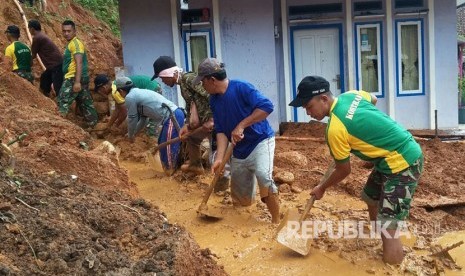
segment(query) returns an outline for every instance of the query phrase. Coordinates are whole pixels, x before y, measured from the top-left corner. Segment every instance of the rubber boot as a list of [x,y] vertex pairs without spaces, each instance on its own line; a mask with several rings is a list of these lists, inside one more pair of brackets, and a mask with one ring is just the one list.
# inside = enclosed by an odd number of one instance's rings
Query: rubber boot
[[267,206],[270,213],[272,217],[272,223],[274,224],[278,224],[280,219],[279,210],[279,198],[277,193],[275,194],[270,193],[265,199],[265,203]]

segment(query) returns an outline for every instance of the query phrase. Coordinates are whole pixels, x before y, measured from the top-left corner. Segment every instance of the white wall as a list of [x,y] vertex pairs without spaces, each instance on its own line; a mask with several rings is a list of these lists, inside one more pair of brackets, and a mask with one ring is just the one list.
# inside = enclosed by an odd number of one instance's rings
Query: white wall
[[435,49],[436,59],[436,87],[438,118],[439,127],[444,128],[457,127],[458,123],[458,75],[457,46],[456,15],[455,0],[442,0],[440,1],[435,1],[435,19],[437,24],[435,28],[435,41],[436,45]]
[[124,65],[132,67],[132,74],[153,75],[153,63],[156,58],[161,55],[166,55],[173,56],[173,49],[170,13],[170,0],[159,0],[155,1],[149,0],[141,0],[137,1],[125,0],[120,0],[121,28],[121,33],[123,45],[123,49]]
[[242,79],[251,83],[274,103],[275,108],[273,112],[268,118],[274,130],[278,130],[280,112],[276,76],[276,64],[274,31],[273,8],[272,2],[268,0],[257,0],[253,1],[245,0],[219,0],[220,10],[220,18],[222,50],[223,61],[225,64],[229,79]]

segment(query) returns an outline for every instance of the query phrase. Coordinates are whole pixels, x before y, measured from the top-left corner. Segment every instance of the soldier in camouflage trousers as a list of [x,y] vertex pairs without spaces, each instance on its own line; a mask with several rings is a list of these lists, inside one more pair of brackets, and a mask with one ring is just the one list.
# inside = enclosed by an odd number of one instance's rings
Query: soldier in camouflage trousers
[[351,173],[351,154],[373,164],[373,169],[362,191],[362,198],[367,204],[369,219],[376,223],[372,229],[381,234],[383,245],[383,260],[390,264],[398,264],[402,262],[404,254],[399,234],[409,213],[411,201],[423,170],[424,157],[420,146],[408,131],[376,107],[377,100],[376,96],[365,91],[347,91],[336,98],[331,92],[329,82],[320,76],[306,76],[299,84],[297,89],[298,93],[289,106],[303,107],[308,115],[318,120],[329,117],[326,132],[326,141],[335,164],[335,168],[329,177],[312,189],[311,194],[317,199],[321,199],[329,187],[336,185]]
[[[155,74],[153,78],[160,77],[165,84],[171,87],[175,85],[180,85],[181,94],[186,103],[186,110],[187,114],[186,123],[180,132],[180,136],[184,136],[188,135],[187,141],[187,152],[189,160],[180,168],[184,171],[188,171],[200,174],[204,172],[201,156],[200,147],[201,142],[208,137],[211,141],[211,134],[213,127],[213,117],[209,103],[209,95],[200,84],[194,86],[193,81],[197,74],[193,72],[183,73],[182,69],[178,67],[172,58],[167,56],[160,56],[153,64]],[[190,133],[196,128],[201,128],[191,135]]]
[[66,116],[68,114],[71,104],[76,100],[76,106],[79,110],[83,116],[87,123],[90,128],[96,125],[98,121],[98,115],[96,110],[93,104],[93,100],[90,93],[89,88],[89,82],[84,80],[81,83],[82,90],[77,93],[73,92],[74,78],[70,78],[64,80],[58,99],[58,103],[59,111],[62,116]]
[[74,100],[76,100],[76,105],[79,109],[87,122],[88,127],[93,127],[97,124],[98,120],[97,112],[93,104],[93,100],[90,94],[89,87],[89,82],[88,63],[86,47],[84,45],[76,36],[76,27],[74,22],[70,20],[65,20],[62,24],[62,31],[64,36],[68,42],[68,44],[65,48],[63,60],[63,65],[62,69],[64,76],[64,81],[59,93],[57,103],[58,101],[59,112],[62,117],[66,117],[69,111],[70,107]]

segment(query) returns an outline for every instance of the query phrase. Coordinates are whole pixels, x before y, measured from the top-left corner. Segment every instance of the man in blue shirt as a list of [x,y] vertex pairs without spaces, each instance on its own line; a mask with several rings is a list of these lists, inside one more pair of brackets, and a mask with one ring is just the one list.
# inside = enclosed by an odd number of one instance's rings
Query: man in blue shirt
[[223,64],[213,58],[208,58],[198,65],[198,74],[193,84],[201,82],[204,88],[210,95],[210,104],[213,114],[217,143],[217,154],[211,170],[216,171],[221,163],[229,141],[234,145],[233,156],[231,160],[231,194],[234,205],[251,206],[255,197],[255,178],[259,186],[261,199],[267,206],[271,214],[273,223],[279,223],[279,209],[278,190],[272,178],[272,174],[275,143],[274,132],[266,119],[273,110],[273,104],[250,83],[240,80],[229,80]]

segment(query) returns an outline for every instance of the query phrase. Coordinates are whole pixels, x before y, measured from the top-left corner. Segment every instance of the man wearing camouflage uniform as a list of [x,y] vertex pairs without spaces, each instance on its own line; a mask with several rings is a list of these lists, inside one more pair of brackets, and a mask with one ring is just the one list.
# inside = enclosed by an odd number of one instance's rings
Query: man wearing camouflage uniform
[[86,50],[83,43],[76,37],[76,30],[74,22],[70,20],[65,20],[62,25],[62,32],[68,43],[65,49],[63,61],[63,67],[64,81],[58,97],[58,104],[59,112],[62,117],[66,117],[72,104],[76,99],[76,105],[79,109],[84,117],[89,127],[92,127],[96,125],[98,121],[98,117],[97,112],[93,104],[93,100],[89,90],[89,85],[88,64]]
[[160,56],[153,64],[155,74],[152,79],[160,77],[165,84],[171,87],[175,85],[180,85],[181,93],[186,103],[187,118],[186,123],[180,132],[180,136],[184,136],[193,130],[200,127],[203,129],[196,131],[194,135],[189,135],[187,139],[187,152],[189,161],[180,167],[182,170],[202,174],[204,171],[201,158],[200,145],[204,138],[211,138],[211,132],[213,128],[213,118],[209,103],[209,95],[200,84],[194,86],[193,81],[197,75],[193,72],[184,73],[182,69],[178,67],[172,58],[168,56]]
[[396,122],[375,107],[377,100],[376,96],[364,91],[348,91],[335,98],[331,92],[329,82],[324,78],[317,76],[307,76],[299,83],[297,97],[288,105],[306,108],[307,114],[318,120],[329,117],[326,132],[326,140],[335,163],[335,169],[325,181],[314,188],[310,193],[317,199],[321,199],[328,188],[339,183],[351,173],[350,157],[351,153],[363,160],[373,163],[374,167],[362,191],[362,199],[367,203],[370,220],[377,223],[376,227],[378,232],[382,226],[386,230],[380,234],[383,242],[383,260],[390,264],[397,264],[402,262],[404,254],[398,234],[409,213],[411,202],[421,174],[423,170],[423,155],[420,145],[415,141],[410,133]]

